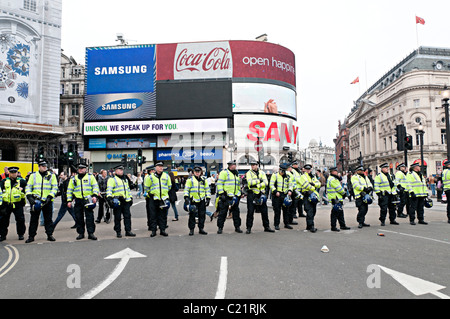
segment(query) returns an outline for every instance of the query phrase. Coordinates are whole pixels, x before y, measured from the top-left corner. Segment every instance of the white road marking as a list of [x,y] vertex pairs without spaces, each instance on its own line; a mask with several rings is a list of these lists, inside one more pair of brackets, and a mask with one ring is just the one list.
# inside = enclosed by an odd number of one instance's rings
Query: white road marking
[[227,271],[228,266],[227,257],[222,257],[221,259],[220,272],[218,285],[216,294],[215,299],[225,299],[225,297],[227,286],[227,281],[228,269]]
[[417,296],[428,294],[432,294],[442,299],[450,299],[450,297],[438,291],[446,288],[446,287],[415,277],[402,273],[392,270],[382,266],[378,266],[381,269],[389,275],[403,286],[412,293]]
[[[6,263],[0,268],[0,278],[1,278],[7,274],[17,263],[19,259],[19,254],[18,250],[14,247],[10,245],[6,246],[5,247],[5,248],[8,252],[8,259]],[[13,261],[10,265],[10,263],[13,260]],[[14,261],[13,258],[13,256],[14,257]],[[9,264],[9,268],[8,266]]]
[[423,239],[437,242],[445,244],[450,245],[450,242],[446,241],[439,240],[431,238],[420,236],[409,234],[392,231],[379,229],[379,231],[387,233],[393,233],[401,235],[406,236]]
[[146,256],[136,252],[128,248],[120,252],[105,258],[106,259],[121,259],[119,263],[110,275],[99,285],[90,291],[79,298],[80,299],[92,299],[106,288],[118,278],[125,268],[130,259],[135,258],[145,258]]

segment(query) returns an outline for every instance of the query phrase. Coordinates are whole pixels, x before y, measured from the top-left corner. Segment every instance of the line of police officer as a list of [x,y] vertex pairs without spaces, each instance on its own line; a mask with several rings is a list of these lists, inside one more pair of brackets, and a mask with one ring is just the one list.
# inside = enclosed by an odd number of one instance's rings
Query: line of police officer
[[[280,230],[281,215],[283,215],[284,228],[290,229],[297,224],[294,220],[297,208],[300,214],[304,205],[306,216],[307,230],[313,233],[318,230],[313,226],[317,203],[320,199],[318,190],[322,185],[311,172],[312,166],[306,164],[300,172],[297,162],[289,164],[281,164],[277,173],[273,174],[269,182],[265,174],[260,170],[257,162],[251,162],[251,168],[246,174],[247,215],[246,222],[246,233],[250,235],[253,224],[255,211],[260,211],[265,232],[275,232],[270,227],[267,204],[267,188],[271,191],[274,214],[274,228]],[[405,164],[398,165],[395,176],[389,172],[389,167],[386,163],[380,166],[381,171],[375,178],[373,185],[365,174],[362,166],[356,168],[356,174],[352,176],[351,180],[356,200],[358,228],[369,227],[365,220],[369,205],[373,203],[372,192],[377,194],[380,211],[380,222],[383,227],[388,214],[391,224],[398,225],[395,217],[408,217],[402,212],[405,206],[410,219],[411,225],[415,225],[416,213],[419,224],[427,224],[424,219],[424,207],[432,207],[432,200],[428,198],[426,179],[421,173],[419,164],[412,164],[408,173]],[[28,182],[17,176],[18,167],[9,168],[10,176],[0,183],[0,242],[6,239],[11,214],[15,214],[17,231],[20,240],[23,240],[26,229],[24,214],[25,198],[29,200],[31,216],[27,243],[33,242],[36,235],[40,213],[43,214],[46,234],[49,241],[54,241],[52,221],[53,202],[58,188],[56,176],[48,170],[47,164],[44,159],[38,163],[39,170],[31,175]],[[80,163],[75,176],[71,177],[67,190],[67,205],[74,208],[77,224],[78,240],[84,239],[86,229],[90,240],[97,240],[95,234],[94,209],[100,195],[98,184],[93,175],[87,173],[87,165]],[[154,166],[148,167],[149,173],[144,180],[144,187],[148,225],[152,237],[156,236],[158,227],[162,236],[167,237],[167,213],[170,206],[168,193],[172,186],[170,177],[164,170],[163,163],[158,163]],[[235,161],[227,162],[228,167],[219,174],[217,185],[216,207],[218,212],[217,233],[222,234],[225,221],[229,212],[232,216],[235,231],[242,234],[239,205],[242,194],[241,183]],[[115,175],[107,182],[106,201],[113,210],[114,220],[114,229],[118,238],[122,237],[120,220],[124,220],[125,236],[136,237],[131,231],[131,209],[133,201],[128,182],[123,172],[124,167],[120,165],[114,168]],[[187,180],[184,192],[184,209],[189,213],[188,228],[192,237],[198,217],[199,234],[208,235],[204,230],[206,209],[212,199],[207,179],[202,174],[202,168],[198,166],[194,168],[194,174]],[[346,194],[336,167],[330,169],[330,175],[327,181],[327,195],[332,204],[330,219],[332,232],[349,229],[345,222],[343,204]],[[443,177],[444,191],[450,198],[450,161],[445,161]],[[450,202],[447,206],[447,217],[450,224]],[[340,229],[336,228],[338,221]]]

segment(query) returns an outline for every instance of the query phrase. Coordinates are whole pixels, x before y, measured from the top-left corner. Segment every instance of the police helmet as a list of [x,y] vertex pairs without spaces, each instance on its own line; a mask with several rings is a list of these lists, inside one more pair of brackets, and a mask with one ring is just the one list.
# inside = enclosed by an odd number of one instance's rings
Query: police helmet
[[427,208],[431,208],[433,207],[433,203],[432,199],[427,197],[425,200],[424,206]]
[[39,211],[42,207],[42,201],[40,199],[36,199],[35,202],[34,207],[34,211]]
[[91,196],[89,195],[86,202],[85,207],[86,208],[90,209],[94,209],[96,207],[96,203],[94,203]]
[[114,198],[113,201],[113,208],[118,208],[120,206],[120,202],[118,198]]
[[198,207],[196,205],[192,204],[190,205],[189,206],[189,213],[197,214],[198,212]]
[[261,195],[260,197],[255,199],[254,202],[255,205],[260,206],[264,205],[267,201],[267,197],[265,195]]
[[284,199],[283,204],[284,207],[290,207],[292,204],[292,198],[290,196],[286,196]]
[[374,202],[373,201],[372,197],[368,194],[366,194],[363,198],[363,202],[366,204],[370,205]]
[[231,200],[230,202],[230,206],[233,207],[238,205],[238,199],[235,195]]
[[342,212],[343,210],[343,204],[340,202],[336,203],[333,207],[333,211],[338,212]]
[[313,192],[313,194],[312,192],[308,199],[308,201],[314,204],[317,204],[319,201],[319,199],[316,193]]

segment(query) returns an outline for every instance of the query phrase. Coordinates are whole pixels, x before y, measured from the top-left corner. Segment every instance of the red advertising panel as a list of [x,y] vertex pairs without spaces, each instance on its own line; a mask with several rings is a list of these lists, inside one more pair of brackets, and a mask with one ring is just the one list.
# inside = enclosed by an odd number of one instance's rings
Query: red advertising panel
[[293,52],[286,48],[275,44],[257,41],[221,41],[217,42],[206,42],[171,44],[163,44],[157,45],[157,80],[174,80],[218,78],[258,78],[281,81],[296,86],[295,59]]
[[233,56],[233,78],[259,78],[282,81],[290,84],[296,87],[295,56],[292,51],[282,46],[265,42],[255,41],[230,41],[230,45]]

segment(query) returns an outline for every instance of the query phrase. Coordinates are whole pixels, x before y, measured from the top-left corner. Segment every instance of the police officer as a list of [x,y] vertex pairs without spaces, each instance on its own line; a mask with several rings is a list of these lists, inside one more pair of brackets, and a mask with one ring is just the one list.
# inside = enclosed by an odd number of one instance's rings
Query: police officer
[[24,206],[26,205],[25,196],[26,180],[18,176],[19,167],[9,167],[9,177],[8,177],[0,182],[0,188],[2,192],[2,208],[0,211],[0,242],[5,241],[8,233],[8,229],[10,222],[10,217],[13,212],[16,222],[16,228],[19,240],[23,240],[26,229],[24,213]]
[[446,160],[444,163],[444,169],[442,177],[443,186],[443,190],[447,197],[447,213],[448,223],[450,224],[450,176],[450,160]]
[[81,162],[78,166],[78,174],[70,178],[69,184],[67,190],[67,207],[72,209],[72,201],[75,200],[74,207],[73,207],[76,219],[77,230],[78,236],[75,240],[82,240],[85,236],[85,227],[88,233],[88,239],[93,240],[97,240],[97,238],[94,234],[96,228],[94,220],[94,209],[98,200],[99,191],[99,187],[95,177],[91,174],[87,174],[87,165]]
[[145,177],[144,184],[144,188],[150,200],[148,202],[148,215],[150,218],[149,222],[151,233],[150,237],[155,237],[158,226],[160,230],[160,235],[167,237],[168,235],[165,230],[167,226],[167,219],[168,209],[170,205],[169,197],[168,193],[172,185],[170,177],[166,172],[165,174],[163,163],[159,163],[155,164],[155,172]]
[[246,174],[246,178],[248,185],[247,207],[246,230],[246,234],[250,234],[253,226],[254,218],[254,214],[256,207],[261,214],[263,227],[265,232],[275,232],[270,226],[266,196],[266,187],[268,187],[268,182],[266,174],[261,170],[259,168],[258,162],[254,161],[250,163],[251,168]]
[[236,166],[236,160],[227,163],[228,167],[220,172],[217,183],[217,195],[219,199],[218,204],[218,211],[219,211],[217,223],[218,229],[217,233],[222,234],[225,221],[228,211],[230,211],[232,215],[235,232],[242,233],[241,228],[240,230],[241,222],[239,205],[241,194],[240,180]]
[[356,206],[358,209],[357,220],[358,224],[358,228],[369,227],[371,226],[365,223],[365,217],[368,212],[368,208],[369,204],[364,199],[365,195],[370,194],[373,190],[373,186],[370,181],[368,177],[364,173],[364,167],[360,166],[356,168],[356,174],[352,175],[351,181],[355,197]]
[[424,206],[425,200],[428,196],[428,192],[426,183],[426,179],[421,172],[421,168],[419,163],[415,163],[410,166],[412,170],[408,173],[407,177],[410,187],[410,225],[416,225],[415,220],[416,212],[419,224],[427,225],[428,223],[424,221]]
[[[321,182],[311,173],[312,167],[309,163],[304,166],[305,173],[300,177],[300,189],[304,197],[304,205],[306,213],[307,230],[314,233],[318,230],[314,226],[314,216],[315,218],[317,204],[320,200],[320,196],[318,192],[321,186]],[[317,201],[313,199],[316,197]]]
[[407,179],[407,169],[405,164],[401,163],[396,167],[397,171],[395,175],[395,179],[397,186],[398,193],[400,202],[397,206],[397,218],[405,218],[408,216],[403,213],[404,208],[406,205],[406,210],[408,214],[409,208],[409,187]]
[[[327,180],[327,194],[329,199],[333,205],[330,218],[331,222],[331,230],[338,232],[341,230],[349,230],[350,228],[346,226],[343,207],[343,202],[346,196],[346,192],[341,184],[342,177],[339,177],[337,167],[332,167],[334,168],[330,168],[330,175]],[[337,220],[339,223],[341,229],[336,228]]]
[[188,226],[190,230],[189,235],[193,237],[196,222],[195,218],[197,212],[198,218],[198,222],[199,234],[203,235],[207,235],[207,231],[204,231],[204,227],[206,215],[206,207],[209,206],[211,198],[210,188],[206,179],[202,174],[202,168],[199,166],[194,166],[194,175],[189,178],[186,182],[185,186],[184,195],[185,202],[184,207],[189,213]]
[[270,187],[272,194],[272,204],[274,212],[274,224],[275,230],[280,230],[281,210],[283,213],[283,218],[284,228],[289,229],[293,229],[293,227],[289,225],[289,213],[288,208],[284,203],[288,196],[291,197],[293,193],[293,182],[290,176],[285,173],[288,167],[288,164],[283,163],[280,164],[278,173],[272,175],[270,182]]
[[288,211],[288,224],[291,225],[298,225],[298,223],[294,221],[294,217],[296,216],[296,201],[295,196],[298,191],[297,187],[298,183],[296,180],[296,176],[298,176],[294,174],[293,164],[291,163],[290,163],[287,168],[286,173],[290,178],[292,183],[292,196],[291,194],[292,200],[292,204],[289,206]]
[[395,184],[395,180],[389,171],[389,164],[385,163],[380,166],[381,172],[375,177],[374,184],[374,190],[378,197],[378,202],[380,209],[380,215],[379,219],[381,223],[381,226],[385,226],[385,221],[389,209],[389,214],[390,224],[394,225],[398,225],[398,222],[396,222],[396,206],[393,202],[397,194],[397,188]]
[[[303,171],[298,167],[299,165],[297,161],[292,162],[292,171],[291,171],[294,177],[294,180],[296,184],[294,187],[295,192],[297,192],[301,193],[300,188],[301,190],[300,183],[300,178],[303,173]],[[303,207],[304,197],[302,196],[295,196],[298,194],[294,194],[294,198],[293,202],[294,206],[294,219],[296,216],[296,211],[298,211],[298,217],[306,217],[306,216],[303,212]]]
[[151,165],[146,168],[147,172],[146,176],[145,174],[143,185],[144,185],[144,195],[146,202],[146,206],[147,222],[148,230],[151,231],[150,222],[150,206],[148,205],[154,205],[149,202],[154,200],[149,196],[148,195],[148,189],[145,188],[146,180],[151,177],[149,176],[154,173],[155,173],[155,166],[153,165]]
[[110,207],[113,208],[114,222],[114,228],[117,238],[122,238],[121,227],[121,221],[122,215],[124,220],[125,236],[129,237],[133,237],[137,236],[130,230],[132,229],[131,222],[131,214],[130,209],[132,205],[133,201],[128,181],[123,171],[124,167],[120,165],[114,168],[115,176],[108,179],[107,186],[107,200]]
[[53,234],[54,229],[53,228],[52,216],[53,212],[53,202],[58,190],[58,185],[56,175],[49,171],[46,160],[40,160],[38,163],[39,171],[30,175],[26,188],[26,195],[31,207],[30,215],[31,214],[29,229],[29,237],[26,241],[26,243],[30,243],[34,241],[37,231],[40,213],[42,212],[44,219],[45,232],[46,232],[48,241],[55,241]]

